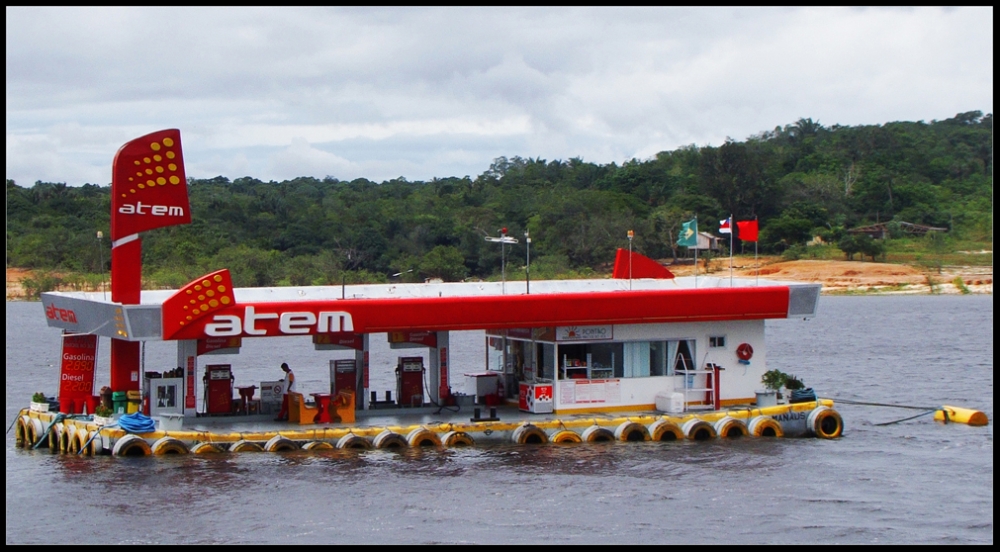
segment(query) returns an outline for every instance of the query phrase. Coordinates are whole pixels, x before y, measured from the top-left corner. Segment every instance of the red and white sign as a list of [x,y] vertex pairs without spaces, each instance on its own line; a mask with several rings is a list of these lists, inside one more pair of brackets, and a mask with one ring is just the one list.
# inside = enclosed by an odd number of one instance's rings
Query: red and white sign
[[187,358],[186,375],[186,383],[185,406],[186,409],[192,409],[196,408],[195,381],[195,359],[197,358],[192,356]]
[[49,319],[76,324],[77,320],[75,312],[71,309],[65,309],[56,307],[54,304],[50,304],[45,310],[46,317]]
[[549,383],[533,383],[521,382],[519,385],[519,410],[535,413],[549,413],[553,412],[553,384]]
[[59,396],[61,411],[69,413],[81,413],[84,402],[93,395],[95,369],[98,339],[96,335],[63,335]]
[[113,164],[111,226],[111,239],[116,240],[156,228],[190,223],[191,218],[179,129],[169,129],[155,132],[131,141],[122,146],[116,154]]
[[436,332],[424,331],[395,331],[387,333],[387,337],[390,344],[411,344],[424,346],[434,348],[437,346],[437,337]]
[[327,345],[339,348],[347,348],[357,350],[362,350],[364,345],[363,335],[350,332],[339,332],[335,333],[314,334],[312,340],[315,345]]
[[242,339],[238,337],[208,337],[197,341],[197,355],[201,355],[217,351],[240,349],[242,343]]
[[757,288],[712,288],[661,291],[553,293],[525,295],[297,300],[236,303],[227,270],[220,270],[190,284],[166,300],[162,307],[163,340],[198,339],[206,337],[273,337],[343,332],[403,334],[400,341],[426,347],[436,347],[436,331],[499,328],[552,327],[554,323],[562,323],[555,332],[557,341],[596,341],[613,339],[612,330],[614,324],[645,324],[674,322],[787,318],[790,294],[787,286],[764,286]]
[[559,381],[560,396],[559,403],[564,405],[606,403],[617,404],[621,402],[621,385],[619,379],[593,380],[580,379]]
[[442,398],[448,395],[449,391],[448,364],[448,360],[447,347],[442,347],[439,354],[440,360],[440,372],[439,395]]
[[556,341],[596,341],[609,340],[613,339],[613,326],[606,325],[600,326],[569,326],[556,328]]

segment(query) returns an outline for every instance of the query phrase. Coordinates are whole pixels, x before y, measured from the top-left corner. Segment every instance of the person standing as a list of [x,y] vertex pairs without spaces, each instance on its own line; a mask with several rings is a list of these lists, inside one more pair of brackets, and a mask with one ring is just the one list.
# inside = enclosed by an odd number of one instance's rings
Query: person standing
[[295,391],[295,378],[294,374],[287,363],[282,363],[281,368],[286,374],[282,381],[283,382],[282,391],[283,396],[281,409],[278,416],[275,420],[278,421],[288,421],[289,399],[289,393]]

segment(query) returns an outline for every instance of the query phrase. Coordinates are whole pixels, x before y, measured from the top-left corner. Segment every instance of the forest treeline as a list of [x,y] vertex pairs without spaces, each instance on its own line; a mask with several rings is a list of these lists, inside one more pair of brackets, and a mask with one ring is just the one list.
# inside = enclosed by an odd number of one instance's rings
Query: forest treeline
[[[193,224],[151,231],[143,236],[144,277],[157,285],[175,287],[213,270],[230,268],[237,286],[337,284],[368,281],[442,279],[449,281],[500,276],[501,244],[487,241],[503,228],[520,243],[504,246],[508,279],[524,278],[526,256],[525,231],[530,232],[531,278],[591,275],[611,262],[618,247],[628,247],[627,230],[634,230],[633,249],[656,259],[673,259],[688,253],[675,245],[681,224],[697,216],[700,231],[717,232],[720,218],[758,219],[760,253],[776,253],[818,237],[835,244],[849,228],[877,222],[900,221],[946,228],[965,239],[990,241],[992,234],[992,115],[973,110],[942,121],[827,127],[807,118],[740,141],[728,140],[720,146],[686,147],[660,153],[651,159],[601,165],[579,159],[497,158],[482,175],[413,182],[401,178],[378,183],[362,178],[351,181],[305,177],[269,183],[251,177],[188,179]],[[109,269],[110,186],[39,182],[25,188],[7,179],[7,266],[101,274]]]

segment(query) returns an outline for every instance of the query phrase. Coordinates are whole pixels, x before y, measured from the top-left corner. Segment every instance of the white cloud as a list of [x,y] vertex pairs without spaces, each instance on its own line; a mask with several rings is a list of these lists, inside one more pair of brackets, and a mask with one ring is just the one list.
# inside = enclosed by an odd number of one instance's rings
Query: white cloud
[[294,137],[289,146],[268,156],[267,168],[277,174],[290,175],[287,177],[292,177],[304,175],[334,175],[339,173],[356,171],[357,167],[348,160],[334,154],[312,147],[304,138]]
[[402,176],[412,180],[481,174],[498,155],[618,162],[689,144],[719,144],[728,136],[738,140],[806,116],[827,125],[878,124],[895,120],[943,119],[974,108],[992,113],[992,8],[793,8],[348,8],[6,8],[7,176],[25,184],[41,179],[78,183],[107,180],[113,154],[124,141],[161,128],[181,128],[190,176],[251,176],[266,180],[340,173],[377,180]]

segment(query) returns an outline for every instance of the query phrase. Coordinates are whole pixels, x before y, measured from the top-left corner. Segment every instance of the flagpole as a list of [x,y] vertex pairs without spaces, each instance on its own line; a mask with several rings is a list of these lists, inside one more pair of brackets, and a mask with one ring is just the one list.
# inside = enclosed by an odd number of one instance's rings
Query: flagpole
[[698,244],[699,246],[698,238],[698,233],[697,218],[696,214],[694,218],[695,222],[695,248],[695,279],[694,284],[697,289],[698,275]]
[[[759,272],[758,253],[758,249],[759,235],[754,237],[757,238],[754,242],[755,244],[755,266],[756,284],[759,288]],[[756,215],[754,221],[757,221]]]
[[729,218],[730,247],[730,273],[731,287],[733,287],[733,227],[734,223],[732,213]]

